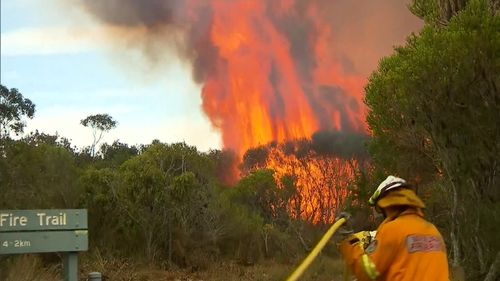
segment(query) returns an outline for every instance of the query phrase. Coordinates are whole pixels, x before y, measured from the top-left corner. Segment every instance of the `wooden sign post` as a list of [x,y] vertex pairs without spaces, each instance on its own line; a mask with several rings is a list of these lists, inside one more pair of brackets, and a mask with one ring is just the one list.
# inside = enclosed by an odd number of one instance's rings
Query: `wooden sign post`
[[56,252],[65,252],[63,264],[64,268],[64,280],[69,281],[77,281],[78,265],[78,261],[77,252],[88,250],[88,242],[87,209],[63,209],[61,210],[49,209],[47,210],[0,210],[0,255],[31,253]]

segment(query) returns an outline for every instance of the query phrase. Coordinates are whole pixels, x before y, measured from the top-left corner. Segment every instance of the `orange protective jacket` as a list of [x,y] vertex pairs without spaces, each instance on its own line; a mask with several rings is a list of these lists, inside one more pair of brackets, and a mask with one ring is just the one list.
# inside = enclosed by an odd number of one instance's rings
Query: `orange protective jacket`
[[358,244],[351,244],[347,241],[340,243],[340,250],[349,268],[359,281],[368,280],[408,281],[412,280],[439,281],[448,281],[448,266],[445,245],[441,235],[434,225],[424,220],[422,212],[418,209],[409,209],[399,214],[385,219],[379,227],[375,238],[365,250]]

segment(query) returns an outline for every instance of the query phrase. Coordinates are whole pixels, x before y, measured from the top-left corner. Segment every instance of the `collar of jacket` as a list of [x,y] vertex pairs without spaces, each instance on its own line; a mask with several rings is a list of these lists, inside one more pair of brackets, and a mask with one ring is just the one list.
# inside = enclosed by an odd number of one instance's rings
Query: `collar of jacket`
[[423,218],[424,216],[422,209],[409,207],[409,208],[406,209],[402,211],[401,210],[397,210],[389,211],[386,218],[382,223],[386,223],[387,222],[392,221],[402,216],[407,215],[415,215],[419,216]]

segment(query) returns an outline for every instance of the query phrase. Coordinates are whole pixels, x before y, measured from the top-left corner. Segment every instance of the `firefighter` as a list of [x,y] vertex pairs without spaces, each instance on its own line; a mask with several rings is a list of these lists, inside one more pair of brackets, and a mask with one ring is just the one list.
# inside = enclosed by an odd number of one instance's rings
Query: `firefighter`
[[423,202],[403,179],[391,175],[381,183],[369,200],[369,204],[385,217],[379,226],[373,238],[367,230],[352,235],[340,243],[339,248],[348,268],[356,277],[359,281],[366,280],[394,280],[403,281],[414,280],[437,281],[448,281],[448,265],[445,246],[442,236],[434,225],[424,219],[423,210],[425,206]]

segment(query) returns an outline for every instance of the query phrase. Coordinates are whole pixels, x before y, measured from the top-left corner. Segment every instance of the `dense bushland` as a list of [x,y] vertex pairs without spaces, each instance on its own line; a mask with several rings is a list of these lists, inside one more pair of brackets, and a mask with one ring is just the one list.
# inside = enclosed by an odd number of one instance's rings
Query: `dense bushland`
[[[409,180],[427,203],[426,216],[438,226],[446,240],[450,263],[455,268],[464,268],[468,280],[494,280],[500,270],[500,191],[499,187],[500,163],[500,20],[497,1],[476,0],[466,1],[416,0],[410,7],[413,12],[427,22],[420,34],[409,36],[406,45],[396,48],[393,55],[382,60],[366,86],[367,121],[371,135],[367,143],[369,157],[359,151],[364,149],[357,138],[336,135],[332,144],[321,134],[294,144],[271,144],[248,151],[239,167],[242,176],[236,184],[227,184],[237,166],[234,155],[226,151],[201,152],[185,143],[168,144],[155,141],[148,145],[131,146],[118,141],[96,148],[97,141],[87,148],[75,148],[65,138],[36,132],[15,140],[10,137],[23,131],[22,117],[33,118],[34,105],[16,91],[2,86],[0,132],[0,209],[58,208],[87,208],[89,212],[90,251],[83,259],[86,265],[134,268],[138,265],[146,265],[161,269],[211,270],[214,262],[253,265],[270,261],[291,266],[306,254],[328,226],[321,223],[313,224],[298,212],[291,212],[289,201],[301,198],[296,173],[278,173],[266,166],[270,151],[280,147],[285,156],[292,147],[297,167],[308,168],[307,161],[330,164],[327,159],[329,154],[364,163],[356,166],[349,181],[329,181],[313,185],[330,194],[348,194],[338,205],[323,205],[318,212],[330,214],[329,206],[354,212],[353,228],[373,228],[375,224],[365,203],[371,192],[387,174],[396,174]],[[49,265],[43,273],[50,277],[58,260],[56,255],[43,256],[43,263]],[[10,257],[1,257],[0,266],[4,269],[15,265]],[[281,279],[287,274],[281,271],[273,277],[262,277],[262,281]],[[335,176],[335,169],[324,169],[325,179]],[[335,248],[331,245],[322,254],[335,257]],[[26,264],[40,264],[39,260],[25,260]]]

